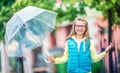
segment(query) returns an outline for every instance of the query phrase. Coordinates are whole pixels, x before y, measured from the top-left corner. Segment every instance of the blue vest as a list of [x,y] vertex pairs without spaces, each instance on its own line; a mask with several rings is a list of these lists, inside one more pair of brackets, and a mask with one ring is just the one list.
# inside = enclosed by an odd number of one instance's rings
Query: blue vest
[[[68,58],[67,69],[68,73],[84,73],[91,72],[92,71],[91,66],[91,60],[90,49],[89,51],[90,47],[90,39],[86,40],[83,40],[81,43],[79,49],[80,47],[80,51],[78,52],[77,44],[74,40],[73,38],[70,38],[66,41],[68,41]],[[85,45],[85,50],[84,48]]]

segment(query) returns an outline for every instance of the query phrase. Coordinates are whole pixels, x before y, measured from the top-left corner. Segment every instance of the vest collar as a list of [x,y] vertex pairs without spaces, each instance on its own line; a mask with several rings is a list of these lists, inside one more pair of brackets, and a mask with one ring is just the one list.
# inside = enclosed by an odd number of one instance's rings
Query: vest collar
[[79,40],[75,38],[75,35],[74,35],[70,38],[73,38],[75,42],[76,41],[81,41],[86,40],[86,37],[84,37],[84,38]]
[[84,51],[83,49],[84,53],[86,51],[85,44],[86,44],[84,40],[86,40],[86,37],[82,38],[84,39],[77,40],[75,37],[75,35],[71,37],[71,39],[72,37],[74,41],[83,41],[84,45],[83,43],[84,47]]

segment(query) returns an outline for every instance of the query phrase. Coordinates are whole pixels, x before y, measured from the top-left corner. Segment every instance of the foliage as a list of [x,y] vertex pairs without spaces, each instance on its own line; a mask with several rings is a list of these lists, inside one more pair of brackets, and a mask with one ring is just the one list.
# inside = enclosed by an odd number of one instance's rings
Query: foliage
[[[57,25],[59,22],[59,24],[66,20],[73,21],[75,17],[77,17],[79,15],[86,15],[84,8],[86,5],[84,2],[79,2],[78,6],[79,4],[79,8],[75,8],[73,3],[75,3],[71,1],[73,0],[69,1],[71,3],[66,4],[68,5],[64,4],[65,2],[61,4],[59,8],[58,9],[54,9],[54,8],[56,1],[57,0],[43,0],[45,1],[41,0],[19,0],[21,1],[17,0],[16,0],[15,4],[12,6],[13,10],[13,12],[14,12],[18,11],[26,6],[31,5],[46,9],[54,11],[58,13],[57,18]],[[66,10],[64,10],[65,7]],[[78,1],[80,0],[76,0]],[[67,3],[67,0],[66,1]]]
[[[74,19],[75,18],[79,15],[86,15],[84,8],[86,6],[85,3],[80,3],[79,1],[78,5],[76,2],[76,6],[72,3],[68,3],[64,4],[65,3],[61,4],[61,5],[58,9],[54,10],[54,11],[58,13],[57,19],[57,23],[60,23],[66,20],[73,21]],[[79,7],[76,7],[77,5]]]
[[120,0],[62,0],[62,2],[58,8],[56,9],[54,9],[56,1],[57,0],[1,0],[0,5],[0,11],[1,9],[0,14],[0,40],[3,40],[4,38],[5,29],[5,25],[12,15],[16,12],[29,5],[31,5],[42,8],[54,11],[58,13],[57,18],[57,24],[61,24],[62,22],[67,20],[69,21],[73,21],[74,19],[75,18],[80,15],[84,16],[86,15],[85,8],[86,7],[92,8],[96,8],[97,10],[101,11],[106,18],[108,17],[108,13],[107,15],[109,9],[113,10],[112,11],[113,17],[113,23],[120,24]]
[[106,1],[108,0],[104,1],[106,0],[100,1],[101,0],[97,1],[92,1],[90,7],[93,8],[95,7],[96,9],[102,11],[104,16],[107,17],[108,17],[107,13],[109,12],[107,11],[111,9],[112,11],[112,16],[113,20],[112,18],[113,22],[113,23],[120,24],[120,9],[119,11],[120,7],[120,0],[114,0]]
[[8,0],[10,1],[6,0],[1,0],[0,3],[0,40],[4,40],[5,26],[6,23],[9,19],[12,13],[12,11],[10,10],[12,10],[11,6],[14,2],[14,0]]
[[16,0],[16,2],[12,5],[12,9],[15,13],[16,12],[27,6],[31,6],[29,5],[39,7],[45,9],[52,10],[53,7],[56,1],[57,0]]
[[[108,10],[110,10],[111,8],[112,12],[112,16],[113,20],[112,18],[113,22],[113,23],[120,24],[120,0],[73,0],[75,1],[69,0],[63,0],[64,2],[62,3],[68,3],[68,2],[73,5],[75,5],[76,2],[81,3],[81,2],[85,4],[83,8],[85,8],[87,6],[91,8],[95,8],[103,13],[104,17],[107,18],[108,16]],[[84,12],[85,12],[85,11],[84,10]]]

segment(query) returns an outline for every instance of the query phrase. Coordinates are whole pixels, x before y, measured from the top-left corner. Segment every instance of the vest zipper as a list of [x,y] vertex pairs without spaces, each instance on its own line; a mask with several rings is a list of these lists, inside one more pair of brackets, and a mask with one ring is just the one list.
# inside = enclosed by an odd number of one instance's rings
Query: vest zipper
[[[77,44],[76,43],[76,48],[78,55],[78,68],[80,69],[80,61],[79,57],[80,55],[80,51],[78,51],[78,48],[80,50],[80,46],[79,48]],[[79,71],[80,71],[81,70],[79,70]]]
[[[78,68],[80,69],[80,52],[79,50],[78,53]],[[80,46],[77,48],[80,50]],[[79,73],[80,73],[80,71],[79,69]]]
[[78,66],[80,69],[80,64],[79,55],[78,53]]

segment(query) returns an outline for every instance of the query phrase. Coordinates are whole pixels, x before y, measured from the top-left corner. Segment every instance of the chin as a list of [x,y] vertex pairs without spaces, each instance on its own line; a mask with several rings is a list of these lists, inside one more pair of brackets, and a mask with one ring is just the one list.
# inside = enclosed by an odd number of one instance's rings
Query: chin
[[77,33],[77,35],[83,35],[83,33]]

